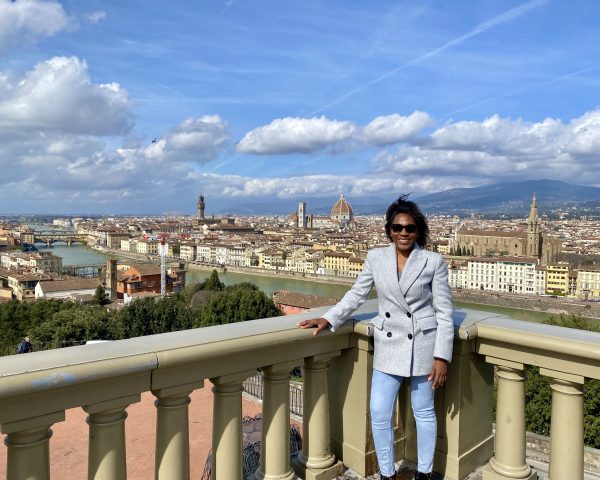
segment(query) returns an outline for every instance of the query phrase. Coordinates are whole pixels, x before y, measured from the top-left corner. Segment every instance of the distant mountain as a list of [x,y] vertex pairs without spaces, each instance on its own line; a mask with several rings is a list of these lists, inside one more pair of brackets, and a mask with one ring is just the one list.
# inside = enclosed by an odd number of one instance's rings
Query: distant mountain
[[432,213],[465,213],[470,212],[522,214],[528,211],[534,194],[535,194],[540,211],[551,210],[569,204],[578,204],[586,202],[600,202],[600,188],[570,184],[560,181],[543,179],[518,182],[503,182],[485,186],[472,188],[458,188],[423,196],[418,198],[418,204],[426,211]]
[[[573,204],[589,204],[600,209],[600,188],[570,184],[560,181],[543,179],[518,182],[503,182],[475,188],[457,188],[421,196],[411,196],[426,213],[443,213],[466,214],[472,213],[501,214],[521,216],[529,211],[533,195],[535,193],[540,213]],[[327,215],[340,196],[282,200],[276,199],[266,202],[242,203],[216,211],[219,215],[233,214],[242,215],[286,215],[296,211],[299,201],[305,200],[307,213],[318,215]],[[392,194],[389,198],[379,197],[366,197],[354,198],[350,196],[345,197],[351,205],[355,214],[378,214],[383,215],[394,197]]]

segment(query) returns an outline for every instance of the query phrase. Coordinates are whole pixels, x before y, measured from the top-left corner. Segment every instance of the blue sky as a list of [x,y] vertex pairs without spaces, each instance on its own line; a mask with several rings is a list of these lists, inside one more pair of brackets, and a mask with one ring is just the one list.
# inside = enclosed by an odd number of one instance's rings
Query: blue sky
[[390,199],[403,192],[422,194],[458,187],[477,186],[507,180],[550,178],[600,187],[600,51],[600,6],[597,2],[545,0],[519,1],[273,1],[116,1],[0,0],[0,213],[130,213],[193,212],[197,195],[204,192],[209,210],[242,204],[333,197],[342,193],[357,204],[374,197]]

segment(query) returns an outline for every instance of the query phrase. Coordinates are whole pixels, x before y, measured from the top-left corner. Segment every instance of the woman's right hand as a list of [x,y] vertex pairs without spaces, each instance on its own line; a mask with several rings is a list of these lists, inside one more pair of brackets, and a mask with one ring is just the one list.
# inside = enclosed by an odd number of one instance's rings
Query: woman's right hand
[[297,324],[297,327],[303,329],[316,327],[316,329],[313,333],[313,336],[317,335],[321,331],[330,326],[329,322],[324,318],[315,318],[317,319],[306,320],[302,321]]

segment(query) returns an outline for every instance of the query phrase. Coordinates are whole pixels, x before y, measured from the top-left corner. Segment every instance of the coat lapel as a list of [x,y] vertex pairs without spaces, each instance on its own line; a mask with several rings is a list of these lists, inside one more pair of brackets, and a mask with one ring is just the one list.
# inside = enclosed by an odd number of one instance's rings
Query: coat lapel
[[396,246],[392,243],[386,250],[384,257],[384,263],[383,267],[384,271],[384,278],[388,288],[401,305],[408,311],[410,311],[408,305],[401,291],[398,279],[397,269]]
[[399,285],[403,297],[406,297],[407,292],[414,283],[421,273],[426,263],[426,259],[424,255],[423,256],[421,247],[415,244],[414,248],[409,257],[402,273]]

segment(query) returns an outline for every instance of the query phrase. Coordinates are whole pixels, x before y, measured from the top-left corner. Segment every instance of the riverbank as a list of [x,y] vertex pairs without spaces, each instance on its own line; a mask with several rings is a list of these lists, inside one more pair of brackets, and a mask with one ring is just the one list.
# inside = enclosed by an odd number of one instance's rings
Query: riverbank
[[301,281],[349,286],[353,284],[355,280],[354,278],[349,278],[311,274],[305,274],[280,270],[267,269],[263,269],[255,267],[245,267],[228,265],[224,266],[220,266],[192,263],[187,263],[188,270],[194,270],[209,271],[216,270],[219,272],[228,272],[249,275],[253,275],[274,278],[284,278]]
[[454,301],[472,305],[484,305],[505,308],[513,310],[525,310],[550,315],[558,315],[562,314],[571,315],[578,315],[589,319],[600,320],[600,303],[593,303],[561,298],[546,297],[495,293],[497,292],[485,292],[458,290],[454,290],[453,295]]
[[[274,278],[285,278],[295,280],[348,286],[354,284],[355,278],[310,274],[305,274],[283,270],[265,269],[254,267],[249,267],[230,265],[216,265],[185,261],[187,270],[212,271],[225,272]],[[150,262],[160,262],[160,257],[151,255],[112,249],[105,247],[95,247],[91,250],[104,253],[103,254],[116,257],[120,259]],[[166,259],[169,263],[176,262],[183,262],[184,260],[174,257]]]
[[[550,315],[571,314],[600,321],[600,303],[584,302],[561,298],[521,295],[460,289],[453,291],[453,297],[458,306],[488,310],[531,321],[542,321]],[[232,282],[249,281],[256,284],[269,295],[275,290],[286,289],[325,296],[341,297],[347,288],[353,284],[355,278],[349,278],[296,273],[278,270],[227,265],[221,266],[186,262],[188,271],[191,275],[190,282],[201,281],[199,276],[216,269],[220,274],[233,275]],[[160,257],[96,247],[93,250],[127,261],[147,261],[158,262]],[[176,258],[170,258],[168,262],[181,261]],[[315,284],[324,286],[324,288],[313,288]],[[253,282],[252,277],[257,278]]]

